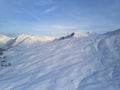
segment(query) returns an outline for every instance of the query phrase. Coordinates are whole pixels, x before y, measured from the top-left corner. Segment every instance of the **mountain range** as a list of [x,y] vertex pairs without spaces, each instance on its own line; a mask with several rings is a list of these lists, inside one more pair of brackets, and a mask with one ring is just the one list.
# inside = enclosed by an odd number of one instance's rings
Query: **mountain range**
[[18,36],[14,38],[11,38],[4,35],[0,35],[0,52],[1,50],[0,59],[0,90],[120,90],[120,29],[102,34],[92,33],[87,32],[85,33],[81,33],[73,32],[72,34],[58,38],[46,36],[38,36],[23,34]]

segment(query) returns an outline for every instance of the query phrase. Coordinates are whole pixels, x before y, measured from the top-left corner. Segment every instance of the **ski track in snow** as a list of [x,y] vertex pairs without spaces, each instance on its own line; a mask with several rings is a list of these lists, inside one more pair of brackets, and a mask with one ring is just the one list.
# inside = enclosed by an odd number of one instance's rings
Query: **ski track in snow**
[[112,35],[108,33],[109,34],[103,35],[97,35],[82,37],[78,37],[70,38],[62,40],[58,40],[46,42],[37,42],[37,43],[25,46],[25,45],[21,43],[24,43],[25,39],[21,42],[17,44],[6,51],[5,50],[3,55],[7,57],[6,60],[10,62],[12,66],[8,67],[0,67],[0,90],[119,90],[120,88],[120,42],[119,37],[120,39],[119,33],[114,35],[115,34]]

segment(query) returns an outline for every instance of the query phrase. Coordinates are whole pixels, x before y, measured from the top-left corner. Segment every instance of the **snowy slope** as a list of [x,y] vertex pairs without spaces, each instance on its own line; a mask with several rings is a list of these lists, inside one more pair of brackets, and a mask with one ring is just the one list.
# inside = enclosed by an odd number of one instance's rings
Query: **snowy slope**
[[[75,37],[69,38],[62,40],[54,40],[47,42],[42,42],[32,43],[33,45],[28,46],[25,41],[23,39],[22,43],[18,43],[22,45],[25,47],[22,47],[18,44],[17,40],[13,43],[17,42],[17,46],[13,46],[5,52],[3,56],[6,56],[6,62],[10,62],[11,64],[10,66],[4,67],[0,67],[0,90],[120,90],[120,41],[120,37],[119,33],[114,33],[115,31],[114,32],[108,33],[101,35],[97,34],[84,37]],[[28,41],[32,42],[32,39]],[[120,30],[116,31],[120,32]]]
[[97,35],[97,33],[89,32],[83,32],[85,33],[79,32],[74,32],[69,35],[64,36],[59,38],[60,40],[67,39],[75,37],[85,37],[90,36]]
[[0,34],[0,48],[4,48],[4,47],[11,38],[4,35]]
[[16,38],[14,43],[13,46],[20,45],[26,45],[35,44],[37,42],[44,42],[51,41],[55,39],[54,37],[44,36],[46,35],[42,36],[38,36],[25,34],[22,34],[17,37]]

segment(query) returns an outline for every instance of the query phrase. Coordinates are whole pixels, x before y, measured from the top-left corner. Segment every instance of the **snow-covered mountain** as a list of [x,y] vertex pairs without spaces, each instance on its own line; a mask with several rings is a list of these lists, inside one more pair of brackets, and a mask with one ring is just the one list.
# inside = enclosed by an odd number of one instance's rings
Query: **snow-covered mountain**
[[[86,34],[82,36],[75,33],[69,34],[71,35],[65,36],[62,40],[58,39],[56,40],[49,38],[45,39],[46,42],[41,42],[41,39],[37,38],[35,37],[37,36],[22,35],[18,36],[14,41],[11,46],[7,51],[5,51],[0,60],[4,58],[4,62],[0,62],[2,63],[0,69],[0,90],[120,90],[120,36],[120,30],[116,30],[118,31],[115,31],[103,34]],[[32,41],[32,45],[30,45],[31,43]],[[20,46],[22,45],[23,47]]]
[[13,46],[20,45],[28,45],[35,44],[37,42],[46,42],[51,41],[55,39],[55,37],[45,36],[46,35],[40,36],[35,35],[37,36],[34,35],[23,34],[19,35],[19,36],[15,38],[15,43],[14,41]]
[[61,40],[70,38],[77,37],[85,37],[90,36],[97,35],[97,33],[89,32],[83,32],[85,33],[79,32],[74,32],[69,35],[64,36],[59,38]]
[[11,38],[5,35],[0,34],[0,48],[4,48],[4,47]]

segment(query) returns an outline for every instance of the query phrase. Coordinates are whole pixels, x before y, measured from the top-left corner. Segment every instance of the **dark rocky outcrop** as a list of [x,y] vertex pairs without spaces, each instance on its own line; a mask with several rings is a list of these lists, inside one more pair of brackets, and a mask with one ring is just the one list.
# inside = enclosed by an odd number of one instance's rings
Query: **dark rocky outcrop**
[[2,67],[6,67],[11,66],[11,63],[9,63],[6,61],[7,57],[5,56],[3,56],[3,51],[4,51],[1,47],[0,49],[0,66]]
[[0,55],[4,54],[3,53],[3,49],[1,47],[0,49]]

